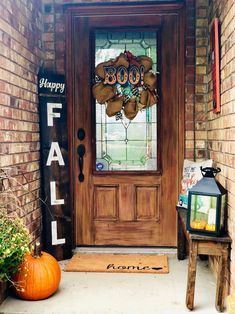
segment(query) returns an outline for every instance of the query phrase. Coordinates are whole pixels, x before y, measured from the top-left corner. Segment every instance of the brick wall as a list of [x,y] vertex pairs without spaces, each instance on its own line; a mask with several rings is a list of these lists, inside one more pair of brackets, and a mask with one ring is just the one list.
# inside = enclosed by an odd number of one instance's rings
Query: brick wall
[[185,74],[186,72],[185,79],[185,158],[190,159],[194,159],[195,155],[194,146],[195,138],[194,140],[195,135],[194,130],[194,116],[195,112],[194,108],[195,100],[194,94],[195,88],[195,43],[195,11],[196,7],[195,4],[195,0],[190,1],[186,1],[186,36],[185,40],[186,42],[185,65]]
[[207,69],[208,43],[208,0],[198,0],[196,1],[186,1],[186,14],[187,18],[186,35],[186,76],[185,81],[186,85],[185,112],[186,112],[185,119],[185,158],[197,160],[202,160],[208,157],[207,146],[207,115],[206,117],[207,105],[208,82]]
[[[213,159],[217,166],[221,168],[221,173],[218,177],[219,181],[225,186],[228,191],[228,227],[231,238],[235,240],[235,31],[235,2],[232,0],[226,0],[222,1],[214,0],[210,2],[208,9],[208,32],[210,29],[212,20],[215,16],[218,17],[221,25],[220,47],[221,47],[220,73],[221,79],[221,112],[216,114],[212,110],[212,80],[210,63],[208,66],[208,92],[207,115],[208,119],[207,128],[208,145],[207,145],[209,157]],[[231,273],[230,284],[231,291],[235,290],[235,251],[233,243],[232,247],[230,269]],[[208,53],[210,48],[208,47]]]
[[38,238],[40,234],[40,224],[41,216],[39,200],[39,187],[40,183],[39,160],[40,160],[38,103],[37,92],[37,74],[42,57],[41,42],[42,25],[41,0],[9,0],[0,2],[0,113],[0,168],[8,167],[12,170],[9,171],[20,184],[24,184],[25,192],[19,191],[20,198],[23,208],[20,212],[32,236],[32,240]]
[[43,47],[45,52],[44,61],[43,67],[46,69],[59,74],[65,74],[65,16],[63,13],[62,0],[57,1],[53,0],[42,0],[43,4],[43,33],[42,37],[43,43]]
[[207,130],[206,132],[207,125],[206,121],[207,95],[208,87],[207,80],[208,82],[207,73],[207,64],[208,42],[208,21],[207,17],[208,9],[208,0],[196,0],[196,27],[195,31],[196,37],[195,46],[196,44],[195,59],[195,96],[194,119],[194,137],[195,135],[194,153],[195,159],[203,159],[207,158]]

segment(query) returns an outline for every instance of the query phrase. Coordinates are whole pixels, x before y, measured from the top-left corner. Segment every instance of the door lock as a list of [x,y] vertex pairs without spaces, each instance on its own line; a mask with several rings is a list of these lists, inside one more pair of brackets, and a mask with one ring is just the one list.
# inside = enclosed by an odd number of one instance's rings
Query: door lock
[[83,128],[79,128],[77,132],[77,136],[80,141],[81,139],[81,141],[85,139],[85,130]]

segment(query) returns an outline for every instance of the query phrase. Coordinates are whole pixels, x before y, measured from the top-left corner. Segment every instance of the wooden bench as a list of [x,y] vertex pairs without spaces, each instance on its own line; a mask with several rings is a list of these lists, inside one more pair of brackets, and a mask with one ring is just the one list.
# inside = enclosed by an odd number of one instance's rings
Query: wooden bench
[[186,301],[186,305],[189,310],[193,310],[194,306],[194,296],[195,286],[196,270],[197,256],[202,255],[217,256],[219,259],[219,266],[217,280],[216,295],[215,306],[218,312],[223,312],[224,308],[224,302],[226,290],[226,283],[229,278],[228,271],[228,267],[230,248],[231,238],[227,235],[219,237],[208,236],[189,233],[186,229],[187,210],[181,207],[177,206],[178,218],[178,246],[177,255],[179,260],[185,259],[186,255],[186,246],[188,242],[189,247],[188,254],[189,252],[188,275],[187,284]]

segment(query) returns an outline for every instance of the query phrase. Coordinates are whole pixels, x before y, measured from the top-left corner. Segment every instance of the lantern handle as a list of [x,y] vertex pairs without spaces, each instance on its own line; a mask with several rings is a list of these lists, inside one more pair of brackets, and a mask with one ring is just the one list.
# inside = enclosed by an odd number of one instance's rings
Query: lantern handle
[[203,177],[215,177],[217,173],[221,172],[221,169],[219,168],[207,167],[203,168],[201,165],[200,169],[202,173]]

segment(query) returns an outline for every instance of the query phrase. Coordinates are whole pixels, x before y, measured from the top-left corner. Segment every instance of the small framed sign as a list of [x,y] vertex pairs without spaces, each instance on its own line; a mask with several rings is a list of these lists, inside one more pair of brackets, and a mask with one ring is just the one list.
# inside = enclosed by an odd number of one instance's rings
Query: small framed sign
[[219,23],[218,18],[214,18],[211,29],[210,39],[211,43],[211,66],[212,74],[213,94],[213,112],[218,113],[220,112],[220,79],[219,58]]

